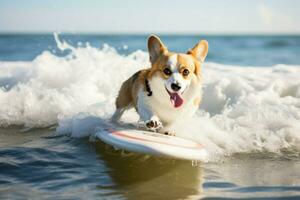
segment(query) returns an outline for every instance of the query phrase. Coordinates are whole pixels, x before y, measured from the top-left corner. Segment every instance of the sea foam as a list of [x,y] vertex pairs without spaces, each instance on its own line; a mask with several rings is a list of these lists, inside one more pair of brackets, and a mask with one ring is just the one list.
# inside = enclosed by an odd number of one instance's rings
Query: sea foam
[[[55,126],[57,134],[69,134],[74,137],[82,137],[95,134],[102,122],[110,118],[115,109],[114,102],[121,83],[138,70],[150,66],[147,53],[139,50],[127,56],[121,55],[112,47],[105,45],[101,48],[97,48],[87,45],[75,47],[63,42],[55,35],[58,48],[62,51],[69,51],[68,56],[60,57],[48,51],[44,51],[31,62],[0,62],[0,126],[22,125],[28,128]],[[182,137],[190,138],[203,143],[212,154],[227,154],[239,152],[266,151],[277,152],[283,149],[292,149],[300,152],[300,66],[277,65],[272,67],[253,67],[231,66],[208,62],[203,65],[203,100],[200,108],[194,118],[188,119],[181,126],[177,127],[177,134]],[[123,121],[134,122],[139,118],[134,111],[128,111],[123,118]]]

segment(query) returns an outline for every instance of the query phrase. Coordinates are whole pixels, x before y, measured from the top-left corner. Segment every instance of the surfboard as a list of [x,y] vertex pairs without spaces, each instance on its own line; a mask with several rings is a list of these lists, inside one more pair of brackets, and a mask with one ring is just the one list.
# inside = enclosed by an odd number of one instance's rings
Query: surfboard
[[197,142],[190,140],[174,136],[170,136],[148,131],[142,130],[130,129],[124,128],[116,129],[110,127],[98,131],[95,136],[105,143],[110,145],[118,149],[144,154],[162,157],[166,157],[178,159],[188,160],[207,161],[207,152],[204,147],[204,146]]

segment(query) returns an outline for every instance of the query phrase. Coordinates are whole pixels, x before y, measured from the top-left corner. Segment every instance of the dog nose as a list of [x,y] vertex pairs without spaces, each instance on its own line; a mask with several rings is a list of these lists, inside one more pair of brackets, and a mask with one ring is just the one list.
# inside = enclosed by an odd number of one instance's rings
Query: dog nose
[[173,83],[172,82],[171,87],[174,91],[179,91],[181,88],[178,84]]

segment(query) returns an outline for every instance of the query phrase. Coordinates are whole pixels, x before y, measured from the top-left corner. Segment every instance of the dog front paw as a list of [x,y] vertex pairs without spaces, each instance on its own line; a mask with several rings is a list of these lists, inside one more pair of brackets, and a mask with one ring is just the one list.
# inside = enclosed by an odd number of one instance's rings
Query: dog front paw
[[176,134],[175,130],[169,126],[165,126],[167,127],[164,127],[158,131],[162,134],[171,136],[175,136]]
[[148,120],[145,122],[146,128],[152,131],[156,131],[161,128],[162,128],[162,124],[158,117],[157,116],[153,116],[150,120]]
[[171,136],[175,136],[177,134],[175,132],[169,131],[164,131],[163,134]]

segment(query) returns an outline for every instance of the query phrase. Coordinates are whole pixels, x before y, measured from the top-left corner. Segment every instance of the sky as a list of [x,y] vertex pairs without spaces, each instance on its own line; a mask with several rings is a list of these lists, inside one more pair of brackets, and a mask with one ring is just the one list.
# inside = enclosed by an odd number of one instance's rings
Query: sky
[[35,0],[0,0],[0,32],[59,32],[82,33],[154,33],[192,34],[194,33],[217,34],[300,34],[300,0],[146,0]]

